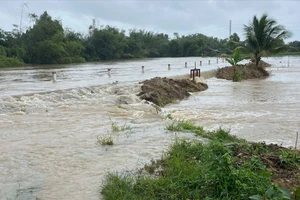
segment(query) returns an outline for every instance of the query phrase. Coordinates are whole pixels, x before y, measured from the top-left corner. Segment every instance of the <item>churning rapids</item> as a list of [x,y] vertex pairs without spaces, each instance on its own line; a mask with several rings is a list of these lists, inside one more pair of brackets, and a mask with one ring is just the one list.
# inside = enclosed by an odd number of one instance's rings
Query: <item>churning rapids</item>
[[[16,69],[1,69],[0,74],[0,199],[36,200],[61,199],[101,199],[99,192],[103,179],[108,172],[132,170],[155,158],[159,158],[176,137],[193,137],[185,133],[171,134],[164,129],[170,121],[165,116],[171,114],[174,118],[189,120],[208,129],[222,127],[230,129],[231,133],[251,141],[263,141],[276,143],[285,146],[293,146],[300,126],[299,116],[300,110],[300,57],[277,57],[263,59],[273,66],[268,68],[272,76],[261,80],[249,80],[236,83],[211,77],[211,70],[229,65],[219,59],[217,64],[216,58],[172,58],[150,59],[134,61],[99,63],[91,63],[79,65],[30,66]],[[141,100],[136,96],[140,88],[139,82],[156,76],[169,77],[188,74],[196,61],[198,66],[201,59],[203,64],[201,70],[205,76],[209,89],[203,92],[195,93],[187,99],[167,106],[159,112],[152,106]],[[115,144],[111,146],[103,146],[97,143],[97,136],[111,133]],[[112,133],[112,123],[120,127],[124,125],[132,129]],[[51,83],[51,71],[57,71],[57,83]],[[111,78],[107,73],[107,68],[111,68]],[[145,65],[145,73],[142,73],[141,65]],[[172,64],[169,71],[167,64]],[[187,61],[188,68],[183,67]],[[206,64],[211,60],[211,65]]]

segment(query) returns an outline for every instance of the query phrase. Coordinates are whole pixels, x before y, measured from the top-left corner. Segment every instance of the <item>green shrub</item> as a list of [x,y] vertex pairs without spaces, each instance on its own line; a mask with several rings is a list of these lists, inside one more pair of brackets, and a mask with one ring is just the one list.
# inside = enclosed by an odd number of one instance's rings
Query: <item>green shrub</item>
[[18,67],[23,65],[23,61],[18,58],[2,57],[4,56],[0,57],[0,68],[9,67]]
[[84,63],[87,61],[82,57],[73,57],[72,59],[72,63]]

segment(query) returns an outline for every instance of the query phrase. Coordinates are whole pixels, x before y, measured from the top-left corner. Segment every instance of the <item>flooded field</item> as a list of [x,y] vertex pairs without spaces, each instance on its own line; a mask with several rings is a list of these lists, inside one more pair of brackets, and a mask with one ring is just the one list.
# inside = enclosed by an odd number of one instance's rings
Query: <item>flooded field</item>
[[[273,64],[268,70],[272,75],[266,79],[245,81],[238,83],[212,78],[206,79],[210,89],[200,93],[194,93],[189,99],[164,107],[160,113],[151,105],[139,99],[136,95],[139,91],[140,81],[157,76],[179,76],[188,74],[190,68],[194,68],[194,62],[199,66],[200,59],[204,63],[200,70],[207,73],[211,70],[228,65],[220,59],[217,64],[216,58],[173,58],[151,59],[134,61],[84,64],[83,65],[41,66],[0,70],[0,199],[101,199],[99,192],[103,179],[108,172],[133,170],[154,158],[159,158],[176,137],[192,137],[192,135],[181,133],[176,134],[167,132],[165,128],[170,121],[165,116],[170,114],[176,118],[190,120],[209,129],[221,127],[230,129],[231,133],[251,141],[260,141],[273,142],[287,146],[294,145],[296,133],[300,126],[298,118],[300,107],[300,57],[281,57],[279,58],[266,58],[265,61]],[[97,138],[111,134],[115,144],[111,146],[104,146],[97,143]],[[57,72],[57,83],[51,82],[51,71]],[[113,126],[126,127],[120,131],[113,131]],[[108,76],[107,68],[111,68],[111,77]],[[140,66],[146,66],[143,74]],[[186,61],[189,68],[183,67]],[[168,71],[168,63],[172,67]],[[206,64],[211,60],[211,65]]]

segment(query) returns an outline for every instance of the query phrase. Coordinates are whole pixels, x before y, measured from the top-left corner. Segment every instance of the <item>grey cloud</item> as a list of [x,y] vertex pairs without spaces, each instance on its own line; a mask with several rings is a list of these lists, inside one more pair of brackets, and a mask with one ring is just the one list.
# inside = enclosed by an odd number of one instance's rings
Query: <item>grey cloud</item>
[[[134,28],[166,33],[172,35],[175,31],[181,35],[190,34],[199,32],[209,36],[224,38],[228,37],[229,33],[229,20],[232,20],[232,31],[242,35],[243,25],[248,24],[254,15],[260,16],[264,13],[268,13],[270,17],[276,19],[279,23],[284,25],[294,33],[294,40],[300,40],[299,25],[298,20],[300,16],[298,9],[300,6],[300,1],[258,0],[248,1],[250,0],[150,0],[98,0],[100,1],[92,0],[88,1],[80,0],[73,1],[69,0],[61,1],[57,0],[47,1],[27,0],[28,6],[27,13],[35,13],[39,15],[46,9],[53,18],[60,18],[65,26],[81,32],[87,32],[87,27],[91,24],[94,17],[101,25],[112,25],[122,29],[132,29]],[[1,16],[8,16],[16,22],[19,20],[20,6],[23,1],[13,1],[5,0],[0,9]],[[10,27],[5,23],[12,23],[5,21],[1,21],[2,27]],[[24,19],[27,25],[29,20]]]

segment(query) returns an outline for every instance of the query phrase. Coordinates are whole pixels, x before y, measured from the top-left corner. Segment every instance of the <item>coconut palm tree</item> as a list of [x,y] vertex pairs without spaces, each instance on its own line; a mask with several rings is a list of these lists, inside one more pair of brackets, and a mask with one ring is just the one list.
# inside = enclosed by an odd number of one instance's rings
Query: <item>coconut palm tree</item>
[[267,55],[271,53],[276,53],[281,52],[287,50],[287,45],[285,45],[283,40],[291,37],[291,32],[287,31],[284,26],[280,25],[273,19],[269,18],[267,14],[263,14],[259,20],[255,15],[252,20],[248,25],[244,25],[244,29],[246,38],[245,42],[240,48],[245,50],[245,51],[254,55],[255,63],[257,68],[262,56]]
[[232,65],[234,70],[234,72],[233,81],[236,82],[240,81],[240,75],[238,74],[236,69],[239,62],[243,60],[244,58],[243,59],[240,55],[240,49],[238,48],[237,47],[234,51],[233,55],[231,57],[227,58],[226,57],[226,61]]

